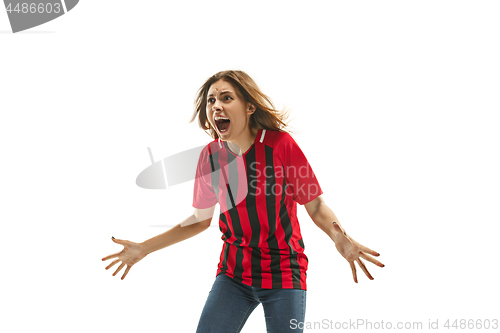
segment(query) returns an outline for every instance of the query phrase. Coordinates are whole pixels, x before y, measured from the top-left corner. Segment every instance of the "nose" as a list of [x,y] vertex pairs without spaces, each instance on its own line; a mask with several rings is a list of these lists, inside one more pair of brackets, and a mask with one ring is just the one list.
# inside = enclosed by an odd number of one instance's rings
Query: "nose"
[[217,99],[214,103],[212,107],[214,111],[220,111],[222,110],[222,106],[219,100]]

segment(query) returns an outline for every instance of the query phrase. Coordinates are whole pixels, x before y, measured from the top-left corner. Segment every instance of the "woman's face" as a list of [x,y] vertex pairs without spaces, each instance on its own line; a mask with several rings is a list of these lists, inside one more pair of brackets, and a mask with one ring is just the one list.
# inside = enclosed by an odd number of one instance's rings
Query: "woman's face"
[[250,116],[254,111],[255,107],[250,103],[246,102],[235,87],[230,83],[221,79],[210,86],[207,97],[207,104],[206,109],[207,117],[211,126],[215,129],[219,137],[224,141],[230,141],[237,140],[240,135],[250,130],[249,125]]

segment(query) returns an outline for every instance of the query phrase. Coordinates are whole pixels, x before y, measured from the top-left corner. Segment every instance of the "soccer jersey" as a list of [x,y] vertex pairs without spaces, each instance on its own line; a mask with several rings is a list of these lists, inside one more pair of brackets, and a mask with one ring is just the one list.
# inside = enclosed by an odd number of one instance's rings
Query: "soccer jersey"
[[253,144],[244,154],[238,155],[231,151],[226,142],[216,139],[203,149],[199,158],[194,186],[193,207],[200,209],[211,207],[218,202],[220,206],[219,227],[222,233],[223,246],[216,275],[224,274],[233,279],[249,286],[273,289],[306,289],[306,272],[309,262],[304,252],[304,245],[297,216],[297,203],[304,205],[323,193],[314,173],[305,156],[295,141],[288,133],[277,131],[259,129]]

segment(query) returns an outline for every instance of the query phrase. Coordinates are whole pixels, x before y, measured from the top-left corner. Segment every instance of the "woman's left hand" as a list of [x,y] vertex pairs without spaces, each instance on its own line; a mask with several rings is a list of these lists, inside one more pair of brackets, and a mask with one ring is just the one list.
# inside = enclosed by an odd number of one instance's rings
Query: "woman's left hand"
[[334,242],[335,240],[335,245],[340,254],[349,262],[352,271],[353,277],[355,282],[358,283],[357,279],[357,275],[356,268],[354,262],[356,261],[361,268],[369,279],[373,281],[373,278],[369,272],[361,259],[361,258],[366,260],[380,267],[386,266],[369,255],[375,256],[379,256],[380,254],[362,245],[355,241],[349,236],[345,232],[340,226],[340,225],[334,222],[333,226],[336,232]]

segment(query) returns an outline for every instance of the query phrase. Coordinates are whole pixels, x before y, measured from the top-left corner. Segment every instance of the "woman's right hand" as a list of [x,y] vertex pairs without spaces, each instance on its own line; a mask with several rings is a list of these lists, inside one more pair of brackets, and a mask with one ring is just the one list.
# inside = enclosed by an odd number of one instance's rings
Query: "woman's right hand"
[[145,257],[146,255],[143,251],[141,245],[138,243],[136,243],[125,240],[116,239],[112,238],[115,243],[123,245],[124,249],[120,252],[102,258],[102,262],[103,261],[113,258],[118,258],[112,262],[105,268],[106,270],[121,261],[122,263],[112,275],[115,276],[126,264],[127,267],[121,279],[122,281],[128,273],[131,267]]

